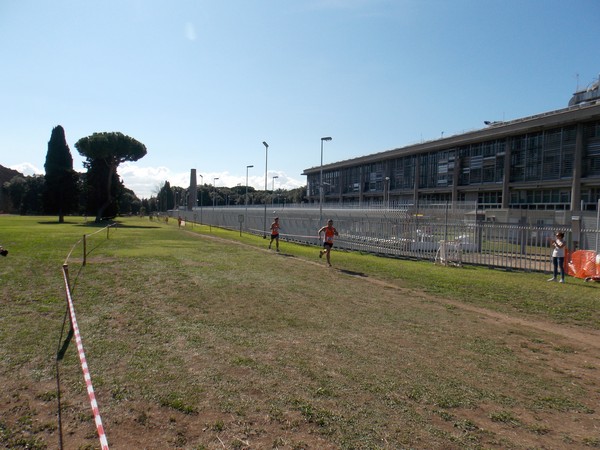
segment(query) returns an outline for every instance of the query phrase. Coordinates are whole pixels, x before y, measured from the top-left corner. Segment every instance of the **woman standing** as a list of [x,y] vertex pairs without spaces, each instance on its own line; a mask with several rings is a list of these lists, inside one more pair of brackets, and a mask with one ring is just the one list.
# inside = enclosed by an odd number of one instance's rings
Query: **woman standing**
[[561,283],[565,283],[565,275],[564,266],[565,252],[566,244],[564,240],[564,233],[558,232],[555,239],[551,241],[551,245],[553,248],[552,256],[553,270],[553,277],[547,281],[556,281],[557,279],[559,268],[561,277],[559,281]]

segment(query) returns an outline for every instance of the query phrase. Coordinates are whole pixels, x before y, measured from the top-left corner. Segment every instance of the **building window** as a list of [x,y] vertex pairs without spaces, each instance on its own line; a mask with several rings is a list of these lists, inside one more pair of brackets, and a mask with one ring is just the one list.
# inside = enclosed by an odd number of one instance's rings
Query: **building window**
[[570,203],[571,193],[569,189],[550,189],[542,190],[538,189],[534,190],[520,190],[512,191],[510,195],[510,207],[527,209],[550,210],[566,210],[570,208]]
[[502,196],[501,191],[493,191],[489,192],[478,192],[478,207],[486,209],[495,208],[493,209],[501,208],[502,204]]
[[591,177],[600,176],[600,122],[596,122],[585,126],[584,133],[584,146],[582,162],[582,173],[583,177]]

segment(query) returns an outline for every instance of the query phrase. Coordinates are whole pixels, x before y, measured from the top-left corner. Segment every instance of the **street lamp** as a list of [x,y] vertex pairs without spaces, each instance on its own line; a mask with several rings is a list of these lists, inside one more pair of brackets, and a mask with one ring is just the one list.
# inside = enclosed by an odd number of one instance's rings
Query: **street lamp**
[[323,142],[326,141],[331,141],[333,137],[322,137],[321,140],[321,160],[320,169],[319,192],[319,200],[320,210],[319,208],[320,216],[319,223],[323,222],[322,221],[322,207],[324,198],[323,197]]
[[203,182],[203,176],[200,174],[198,174],[200,177],[202,181],[201,180],[200,193],[200,224],[202,224],[203,220],[202,218],[203,204],[202,190]]
[[[263,140],[263,144],[265,147],[265,194],[266,196],[267,188],[267,183],[268,151],[269,145],[264,141]],[[267,239],[266,238],[266,224],[267,220],[266,217],[267,213],[267,209],[266,198],[264,200],[264,211],[263,232],[263,238]]]
[[272,207],[274,203],[274,180],[277,178],[279,178],[279,176],[273,176],[272,179]]
[[216,201],[216,180],[220,179],[218,177],[214,177],[216,178],[213,178],[213,210],[214,212]]
[[248,172],[249,168],[253,168],[255,166],[251,165],[247,165],[246,168],[246,183],[245,202],[245,217],[246,229],[247,227],[247,220],[248,192]]

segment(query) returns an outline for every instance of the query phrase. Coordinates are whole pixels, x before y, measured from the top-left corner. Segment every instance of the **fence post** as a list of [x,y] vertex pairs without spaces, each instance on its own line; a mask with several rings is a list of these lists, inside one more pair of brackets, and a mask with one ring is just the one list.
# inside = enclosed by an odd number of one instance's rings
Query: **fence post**
[[86,264],[86,257],[87,253],[86,246],[86,236],[84,233],[83,238],[83,261],[82,265],[85,266]]
[[598,255],[598,233],[600,229],[600,198],[598,199],[597,210],[596,230],[596,234],[595,245],[596,252]]
[[576,250],[580,248],[581,240],[581,220],[580,216],[572,216],[572,237],[571,235],[573,246],[573,250]]
[[446,200],[445,210],[445,214],[444,233],[444,241],[448,241],[448,215],[449,211],[448,210],[449,206],[449,202],[447,201]]
[[[67,284],[67,288],[70,289],[70,285],[68,269],[68,264],[64,263],[66,264],[63,264],[63,270]],[[67,305],[68,307],[68,304]]]

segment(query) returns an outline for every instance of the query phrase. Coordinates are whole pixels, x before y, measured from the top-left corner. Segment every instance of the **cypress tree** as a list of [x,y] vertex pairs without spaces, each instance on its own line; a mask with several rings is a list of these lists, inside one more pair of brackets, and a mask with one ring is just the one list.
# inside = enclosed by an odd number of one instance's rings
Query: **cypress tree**
[[73,159],[65,137],[65,133],[63,127],[58,124],[52,131],[45,162],[45,184],[44,207],[45,211],[50,214],[57,214],[59,219],[59,223],[64,223],[64,215],[72,212],[77,208],[78,194],[77,181],[78,175],[73,169]]

